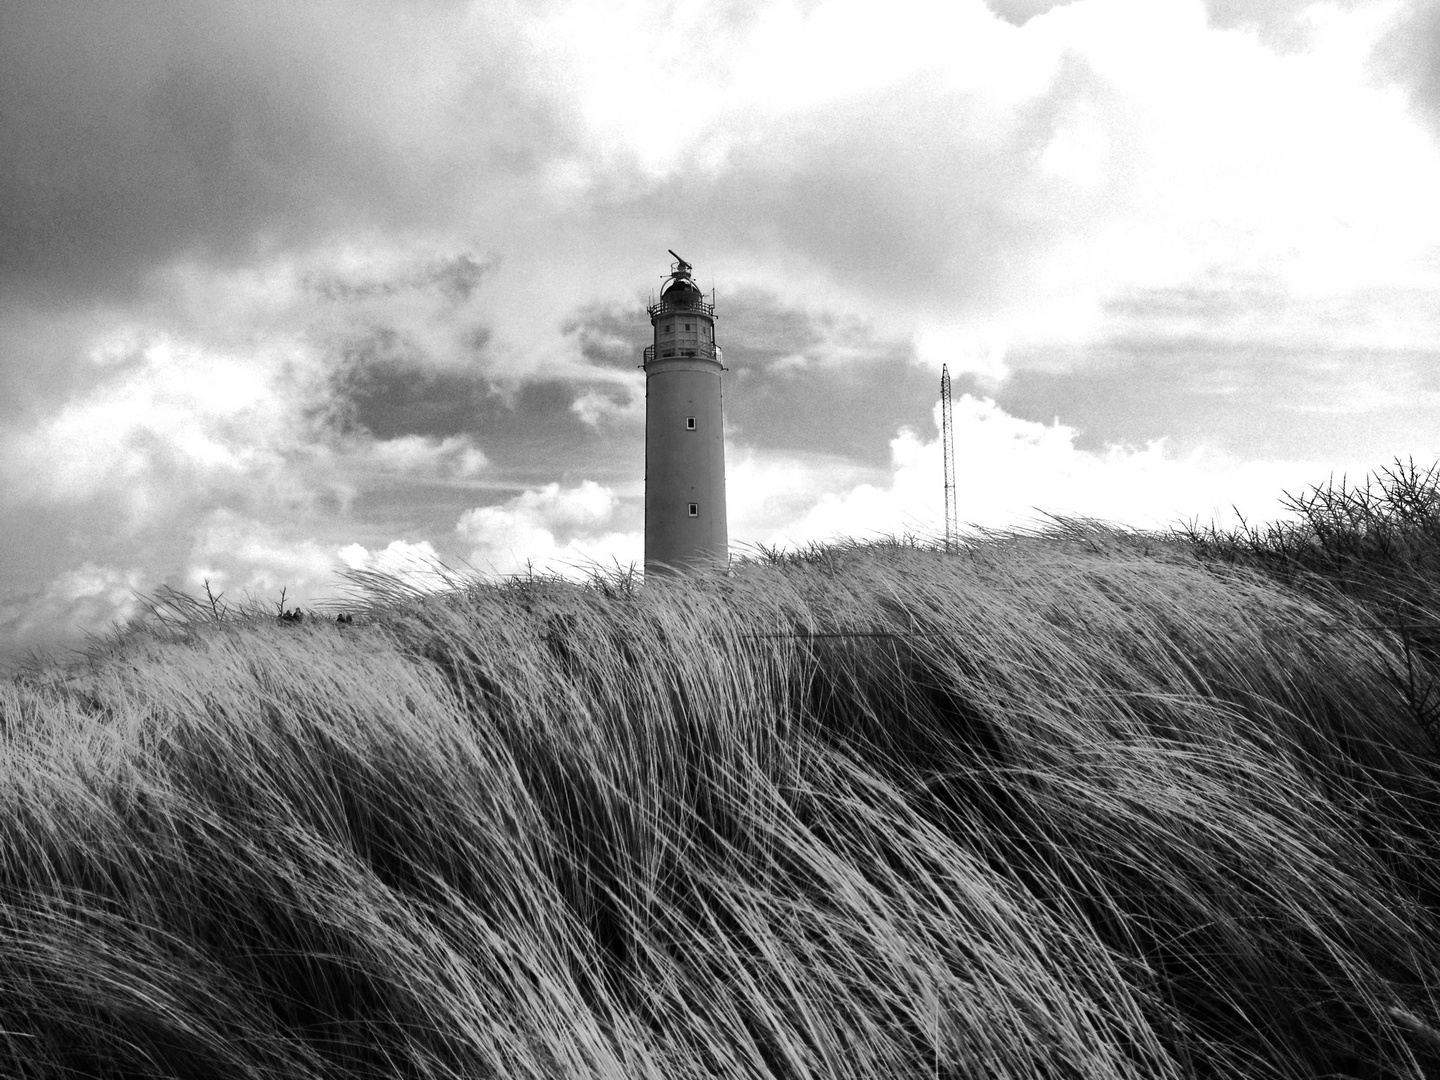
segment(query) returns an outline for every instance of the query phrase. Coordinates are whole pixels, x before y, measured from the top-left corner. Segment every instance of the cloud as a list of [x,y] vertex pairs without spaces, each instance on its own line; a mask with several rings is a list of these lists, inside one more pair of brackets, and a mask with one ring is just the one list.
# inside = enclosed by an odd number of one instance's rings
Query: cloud
[[[1007,303],[1030,276],[1033,261],[1061,240],[1083,238],[1127,207],[1126,185],[1133,168],[1132,109],[1072,41],[1074,21],[1043,36],[1022,36],[990,17],[980,5],[908,3],[885,9],[853,5],[779,6],[728,36],[699,93],[685,97],[686,124],[666,127],[667,153],[646,167],[597,169],[583,191],[592,208],[582,222],[642,222],[688,255],[709,250],[708,265],[745,266],[743,282],[771,288],[787,303],[809,306],[882,303],[897,310],[896,324],[922,315],[961,318]],[[620,131],[641,159],[648,155],[655,113],[649,101],[635,101],[636,129]],[[766,57],[783,40],[784,57],[767,66]],[[1047,169],[1035,167],[1054,142]],[[641,38],[663,31],[639,28]]]
[[1401,445],[1426,446],[1440,392],[1434,373],[1440,353],[1440,327],[1432,318],[1438,289],[1427,285],[1297,290],[1276,274],[1240,275],[1218,272],[1177,284],[1117,291],[1102,305],[1093,336],[1076,342],[1029,343],[1008,349],[999,379],[990,372],[956,376],[956,387],[989,394],[1012,415],[1044,423],[1057,418],[1077,429],[1077,445],[1090,450],[1109,444],[1141,445],[1162,436],[1179,452],[1205,445],[1234,454],[1284,459],[1363,456],[1375,441],[1374,418],[1383,409],[1390,438]]
[[251,519],[223,508],[209,513],[195,531],[183,580],[186,588],[199,590],[207,579],[214,590],[244,591],[272,599],[284,588],[290,603],[333,592],[339,556],[335,549],[303,536],[289,535],[283,526]]
[[641,307],[591,303],[572,313],[561,325],[562,332],[574,340],[584,360],[595,367],[633,373],[640,364],[643,351],[653,340],[652,329]]
[[[954,401],[957,508],[962,532],[973,526],[996,529],[1044,525],[1049,515],[1091,517],[1143,529],[1164,529],[1194,518],[1233,526],[1232,506],[1254,523],[1283,516],[1279,500],[1283,490],[1298,491],[1324,478],[1330,466],[1302,459],[1250,462],[1205,446],[1177,455],[1162,437],[1137,448],[1110,444],[1092,450],[1079,447],[1076,429],[1060,423],[1042,424],[1012,416],[992,400],[961,393]],[[731,485],[731,545],[795,546],[814,541],[910,535],[933,539],[944,535],[944,494],[937,405],[930,439],[906,427],[892,439],[889,467],[863,475],[830,461],[741,457]]]
[[[1118,291],[1206,279],[1218,268],[1237,277],[1268,273],[1298,295],[1397,285],[1431,274],[1440,218],[1424,191],[1440,182],[1440,154],[1410,120],[1398,96],[1372,84],[1365,43],[1384,28],[1369,11],[1340,9],[1319,20],[1312,51],[1283,57],[1252,35],[1208,29],[1200,4],[1068,4],[1016,31],[976,29],[950,60],[932,57],[880,86],[861,86],[842,96],[770,109],[749,108],[744,87],[736,87],[734,113],[718,108],[678,141],[675,167],[593,194],[620,220],[659,219],[692,251],[710,249],[712,263],[745,266],[742,283],[771,290],[795,307],[865,310],[882,332],[975,330],[990,322],[1016,342],[1084,341],[1103,327],[1103,305]],[[963,67],[982,47],[1025,73],[1024,79],[979,83]],[[846,9],[856,35],[888,33],[877,25],[896,13]]]
[[374,571],[389,575],[410,588],[420,592],[430,592],[447,588],[454,584],[453,574],[445,569],[443,560],[429,541],[411,542],[393,540],[381,550],[371,551],[359,544],[349,544],[338,552],[339,559],[351,570]]
[[297,282],[304,303],[303,322],[307,338],[318,345],[326,359],[350,369],[386,362],[456,376],[493,369],[497,361],[486,313],[487,290],[481,287],[496,268],[497,260],[467,251],[438,251],[431,244],[399,244],[376,241],[361,248],[343,245],[311,255]]
[[[912,343],[904,337],[886,337],[861,316],[841,316],[821,305],[807,306],[804,297],[784,298],[767,289],[742,287],[717,302],[717,340],[724,350],[723,392],[727,438],[731,445],[838,455],[876,465],[888,460],[888,443],[899,424],[926,412],[938,393],[938,372],[918,363]],[[643,427],[643,375],[635,371],[641,350],[652,340],[644,313],[593,305],[578,311],[563,325],[585,359],[603,368],[628,369],[627,377],[576,401],[575,411],[583,418],[623,418],[636,439]]]
[[868,95],[757,125],[747,119],[719,170],[691,170],[645,194],[663,213],[725,223],[730,244],[737,240],[793,267],[792,291],[782,293],[784,300],[801,303],[824,294],[806,279],[816,270],[846,291],[873,299],[881,298],[910,312],[973,312],[1003,301],[1018,269],[1059,238],[1082,232],[1123,204],[1124,160],[1106,163],[1094,182],[1081,185],[1027,167],[1053,137],[1066,103],[1094,82],[1082,60],[1066,65],[1050,95],[1029,108],[1003,113],[936,74],[922,74]]
[[475,477],[485,469],[488,462],[484,453],[463,436],[451,436],[444,439],[428,438],[417,435],[409,435],[387,440],[378,440],[369,445],[369,453],[377,465],[408,477],[430,474],[435,476],[467,479]]
[[1297,52],[1314,45],[1317,33],[1323,33],[1325,18],[1333,13],[1348,13],[1361,6],[1364,0],[1326,0],[1322,4],[1312,0],[1265,0],[1261,4],[1249,0],[1204,0],[1210,24],[1221,29],[1245,31],[1256,34],[1268,47],[1284,52]]
[[938,394],[938,373],[918,362],[910,341],[882,338],[862,319],[787,305],[759,292],[739,293],[726,303],[722,341],[729,370],[725,377],[726,433],[736,445],[833,455],[873,466],[887,460],[889,440],[899,425],[925,413]]
[[987,0],[987,4],[996,15],[1015,26],[1022,26],[1031,19],[1046,13],[1071,1],[1072,0]]
[[[213,492],[223,473],[242,485],[310,459],[343,432],[343,376],[365,366],[410,365],[440,374],[488,365],[488,331],[477,308],[486,266],[468,251],[403,244],[379,245],[360,256],[343,246],[295,255],[277,254],[251,267],[226,270],[198,262],[178,262],[151,276],[156,299],[130,310],[110,306],[78,307],[74,317],[0,299],[0,388],[0,466],[19,478],[8,493],[46,491],[57,497],[83,497],[86,490],[144,488],[149,474],[174,491]],[[416,434],[443,439],[461,432],[402,426],[378,432],[382,438]]]
[[[727,447],[727,521],[731,546],[743,550],[755,544],[785,544],[815,537],[812,531],[795,531],[796,522],[804,521],[821,502],[864,487],[887,486],[893,475],[894,450],[882,467],[864,467],[837,457],[757,450],[746,446]],[[854,522],[844,527],[826,532],[825,536],[856,534]],[[895,516],[887,513],[880,528],[882,532],[894,531]]]
[[432,544],[427,541],[417,543],[395,540],[379,551],[373,552],[358,544],[347,545],[337,553],[342,562],[351,569],[377,569],[388,572],[394,572],[435,565],[439,557]]
[[1412,0],[1400,6],[1400,15],[1374,48],[1373,66],[1380,75],[1404,87],[1414,108],[1436,132],[1440,132],[1440,3],[1435,0]]
[[[2,603],[43,596],[77,563],[130,567],[150,590],[164,583],[194,589],[208,576],[221,588],[324,590],[340,546],[391,527],[381,506],[420,502],[403,513],[412,528],[431,522],[441,529],[494,478],[485,451],[467,434],[436,436],[405,434],[379,440],[367,432],[343,433],[325,425],[325,384],[314,377],[319,361],[296,345],[232,354],[160,333],[120,333],[99,339],[84,362],[89,385],[57,411],[0,432],[0,545],[8,552]],[[358,500],[366,505],[368,520],[356,521],[352,513]]]
[[98,500],[122,510],[133,525],[186,501],[197,486],[225,486],[248,474],[274,474],[290,439],[287,421],[292,419],[273,383],[275,372],[253,358],[213,353],[161,334],[120,334],[92,348],[87,364],[91,391],[27,427],[13,427],[0,434],[0,470],[6,478],[7,503],[47,503]]
[[493,265],[476,259],[472,254],[464,253],[447,258],[433,259],[415,267],[407,268],[395,276],[378,277],[355,272],[329,271],[310,278],[307,283],[326,300],[358,301],[393,297],[406,293],[423,293],[434,288],[451,304],[460,304],[469,300]]
[[642,532],[622,527],[632,515],[615,491],[587,479],[576,487],[562,488],[557,482],[525,491],[499,505],[475,508],[462,515],[455,528],[459,535],[473,546],[468,561],[477,568],[498,574],[520,573],[532,566],[537,572],[584,573],[589,566],[638,563],[643,556]]
[[[1014,415],[1042,422],[1058,417],[1078,431],[1077,444],[1089,450],[1110,443],[1136,445],[1164,436],[1176,449],[1208,446],[1257,457],[1320,459],[1331,453],[1346,458],[1364,455],[1374,444],[1374,418],[1383,412],[1390,438],[1403,445],[1427,446],[1440,391],[1433,373],[1438,352],[1415,349],[1337,349],[1324,343],[1259,346],[1250,341],[1148,335],[1108,340],[1081,353],[1067,351],[1012,356],[1016,369],[994,392],[995,399]],[[974,380],[961,379],[958,384],[975,388]]]
[[381,439],[410,435],[444,437],[472,431],[482,403],[492,396],[490,381],[481,370],[440,370],[409,341],[390,327],[372,329],[345,346],[330,375],[333,395],[325,404],[334,410],[330,419],[342,430],[362,429]]
[[[642,436],[644,416],[633,409],[639,385],[628,387],[606,378],[588,379],[584,375],[518,378],[493,377],[484,370],[445,370],[427,366],[422,358],[411,355],[389,334],[373,335],[345,354],[330,376],[330,392],[317,407],[325,424],[344,434],[392,441],[417,436],[434,441],[464,439],[484,447],[485,459],[514,480],[565,466],[583,452],[619,476],[631,467],[617,442]],[[613,417],[620,426],[600,422]]]
[[39,288],[60,298],[89,290],[131,295],[149,268],[192,253],[223,262],[341,232],[432,226],[528,177],[567,142],[565,112],[524,72],[529,48],[517,19],[505,5],[424,4],[419,9],[386,3],[187,5],[182,12],[157,0],[127,0],[92,10],[8,4],[0,14],[0,99],[23,104],[0,115],[0,140],[7,146],[7,167],[0,182],[0,288]]
[[140,612],[144,585],[141,571],[87,562],[62,575],[42,589],[0,599],[0,673],[31,657],[50,655],[73,646],[86,635],[101,635],[118,627]]

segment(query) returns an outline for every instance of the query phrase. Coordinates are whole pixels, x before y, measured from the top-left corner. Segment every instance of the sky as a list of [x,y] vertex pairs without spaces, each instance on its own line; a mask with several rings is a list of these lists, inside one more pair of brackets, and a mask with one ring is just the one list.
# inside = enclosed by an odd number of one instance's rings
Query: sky
[[7,3],[0,0],[0,668],[69,651],[138,613],[160,587],[307,606],[343,596],[346,568],[417,573],[434,559],[486,575],[624,565],[642,560],[645,307],[680,252],[715,299],[724,373],[730,537],[733,549],[944,531],[938,397],[941,364],[952,374],[960,521],[999,530],[1075,514],[1142,528],[1283,517],[1282,494],[1411,458],[1426,466],[1440,451],[1440,1],[1253,0],[609,0]]

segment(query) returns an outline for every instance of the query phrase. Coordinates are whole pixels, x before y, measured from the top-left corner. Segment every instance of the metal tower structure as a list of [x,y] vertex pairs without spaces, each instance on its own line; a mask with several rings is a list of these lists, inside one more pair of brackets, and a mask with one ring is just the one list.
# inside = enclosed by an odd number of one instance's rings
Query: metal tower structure
[[942,413],[942,441],[944,465],[945,525],[945,551],[953,551],[957,538],[956,468],[954,459],[951,384],[947,365],[942,365],[941,393]]
[[708,303],[692,279],[692,265],[671,251],[675,261],[658,300],[646,309],[654,330],[654,343],[644,349],[642,366],[646,374],[646,445],[644,561],[646,574],[681,571],[687,568],[726,563],[728,544],[721,375],[724,370],[722,351],[716,343],[713,299]]

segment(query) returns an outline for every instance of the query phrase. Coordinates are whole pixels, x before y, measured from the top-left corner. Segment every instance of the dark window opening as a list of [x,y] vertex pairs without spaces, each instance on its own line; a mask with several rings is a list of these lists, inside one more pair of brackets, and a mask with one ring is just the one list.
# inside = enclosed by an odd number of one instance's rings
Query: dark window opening
[[688,515],[691,517],[698,517],[698,504],[693,502],[688,504]]
[[692,324],[687,323],[684,327],[686,331],[690,331],[692,328]]
[[664,333],[672,333],[674,329],[673,325],[667,324],[664,329]]
[[687,430],[696,430],[696,419],[693,415],[686,418],[686,426]]

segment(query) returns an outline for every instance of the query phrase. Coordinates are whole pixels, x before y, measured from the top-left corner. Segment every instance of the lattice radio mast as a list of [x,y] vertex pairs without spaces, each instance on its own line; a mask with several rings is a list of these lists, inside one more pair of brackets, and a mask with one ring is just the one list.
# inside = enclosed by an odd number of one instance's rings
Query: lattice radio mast
[[944,468],[945,520],[945,551],[953,551],[957,538],[956,468],[954,458],[951,388],[948,365],[942,365],[941,393],[942,413],[942,436]]

